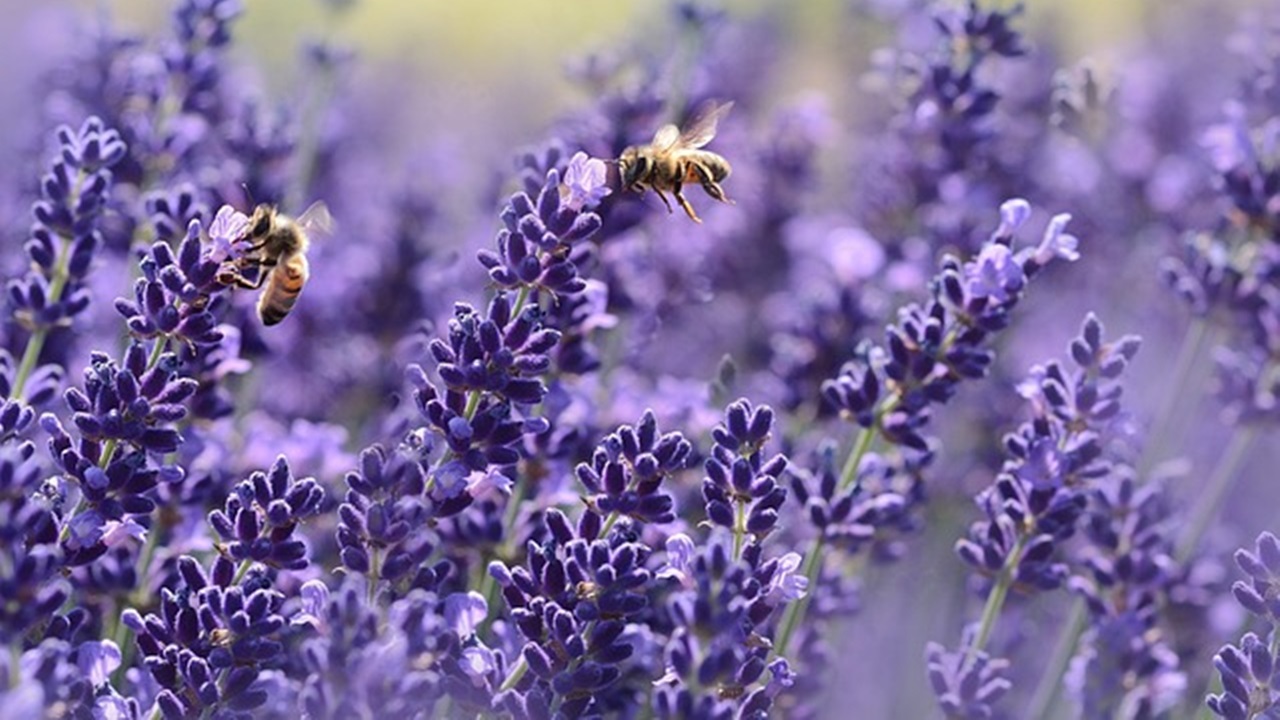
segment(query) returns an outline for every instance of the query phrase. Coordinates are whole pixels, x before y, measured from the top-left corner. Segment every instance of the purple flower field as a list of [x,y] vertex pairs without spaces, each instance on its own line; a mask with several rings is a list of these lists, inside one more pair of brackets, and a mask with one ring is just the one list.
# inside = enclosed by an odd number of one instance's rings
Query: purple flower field
[[[1280,222],[1280,12],[1241,12],[1208,2],[1162,4],[1145,32],[1104,60],[1078,60],[1050,24],[1007,2],[841,0],[834,79],[795,77],[802,39],[785,4],[653,3],[632,31],[563,49],[500,85],[468,87],[463,62],[415,85],[413,71],[339,39],[352,2],[315,4],[329,32],[289,48],[297,78],[284,84],[256,65],[242,29],[269,2],[167,0],[165,20],[142,32],[98,9],[29,10],[7,36],[53,34],[5,47],[0,138],[0,265],[6,288],[0,360],[0,719],[744,718],[1280,719]],[[439,79],[453,73],[456,89],[493,102],[485,117],[450,116]]]

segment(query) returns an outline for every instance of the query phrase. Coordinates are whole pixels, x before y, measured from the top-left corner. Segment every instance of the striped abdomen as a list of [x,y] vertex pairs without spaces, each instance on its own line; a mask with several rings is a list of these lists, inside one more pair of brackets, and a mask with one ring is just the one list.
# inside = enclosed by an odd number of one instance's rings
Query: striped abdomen
[[272,270],[266,286],[259,300],[258,311],[263,324],[267,326],[275,325],[284,319],[293,307],[309,276],[309,266],[304,254],[296,253],[284,260]]

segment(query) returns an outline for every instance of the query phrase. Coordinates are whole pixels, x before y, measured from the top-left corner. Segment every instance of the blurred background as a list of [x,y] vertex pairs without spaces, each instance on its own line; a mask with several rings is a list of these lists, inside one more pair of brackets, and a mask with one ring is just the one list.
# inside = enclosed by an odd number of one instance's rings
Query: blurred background
[[[431,209],[412,250],[430,261],[403,281],[425,295],[412,310],[439,322],[458,298],[482,299],[487,278],[471,259],[474,249],[491,244],[500,203],[517,185],[514,158],[545,141],[554,126],[595,102],[591,59],[618,54],[660,60],[678,78],[682,68],[725,68],[721,76],[695,77],[689,84],[715,94],[718,80],[742,68],[751,91],[725,123],[718,148],[742,167],[727,187],[743,209],[766,206],[774,192],[760,155],[778,135],[778,117],[797,108],[819,107],[813,173],[795,204],[825,225],[859,223],[902,258],[931,258],[994,226],[999,197],[980,196],[984,219],[919,250],[914,234],[878,230],[856,209],[894,176],[862,160],[895,109],[885,101],[882,47],[926,54],[932,39],[927,18],[901,20],[918,3],[902,0],[772,2],[745,0],[716,3],[726,29],[710,50],[673,16],[669,3],[470,0],[466,2],[279,2],[248,0],[234,32],[225,82],[316,122],[318,138],[343,137],[325,171],[333,184],[301,188],[292,200],[327,199],[340,226],[334,240],[316,249],[317,284],[328,268],[345,268],[332,300],[378,311],[385,299],[358,288],[387,288],[382,241],[394,223],[378,208],[402,189],[429,200]],[[1009,102],[1046,105],[1054,70],[1086,67],[1117,96],[1116,123],[1098,130],[1086,152],[1073,145],[1000,157],[1005,167],[1026,173],[1038,231],[1052,212],[1073,212],[1089,267],[1061,269],[1034,293],[1020,322],[1028,329],[1002,349],[1004,408],[1019,404],[1011,384],[1034,363],[1061,354],[1087,309],[1099,310],[1114,336],[1135,331],[1148,338],[1134,375],[1138,425],[1149,425],[1171,390],[1165,382],[1187,320],[1152,269],[1184,230],[1213,227],[1222,209],[1210,192],[1210,164],[1197,144],[1246,76],[1264,2],[1094,0],[1087,2],[1030,2],[1019,25],[1033,50],[1025,68],[996,74]],[[1003,403],[962,396],[943,425],[945,446],[924,535],[913,539],[905,563],[872,567],[864,578],[863,613],[847,624],[837,646],[828,717],[929,718],[935,706],[924,675],[922,648],[929,639],[954,643],[976,604],[952,546],[975,516],[971,494],[990,480],[999,435],[979,434],[1010,427],[983,414]],[[48,117],[62,107],[48,80],[61,60],[85,52],[84,34],[105,23],[147,36],[162,34],[169,23],[170,3],[149,1],[32,3],[4,0],[0,45],[0,107],[5,111],[0,186],[33,189]],[[267,396],[264,407],[280,422],[329,423],[348,451],[372,434],[365,422],[384,399],[358,375],[396,355],[400,337],[375,329],[336,345],[315,331],[341,314],[318,301],[299,306],[300,321],[261,342],[275,352],[263,364],[314,351],[316,373],[342,391],[310,403]],[[724,353],[740,358],[768,394],[767,361],[752,365],[763,341],[744,332],[761,306],[734,302],[752,289],[712,278],[711,285],[666,301],[663,343],[612,351],[656,386],[661,381],[707,383]],[[707,231],[675,218],[648,234],[645,247],[691,247],[714,260],[750,253],[750,233],[698,192],[694,205],[707,210]],[[1274,479],[1261,470],[1277,449],[1262,446],[1246,474],[1268,503],[1235,502],[1226,546],[1274,524]],[[28,221],[21,192],[1,206],[0,229],[19,237]],[[1187,452],[1209,459],[1224,430],[1208,422]],[[1051,606],[1019,616],[1025,644],[1058,612]],[[332,76],[318,83],[314,46],[322,42]],[[1184,409],[1190,418],[1214,418],[1216,409],[1200,398]],[[624,401],[603,419],[634,420],[635,410]],[[647,118],[646,134],[675,111],[669,108]],[[393,387],[399,375],[392,368],[375,388]],[[682,343],[700,350],[672,358]],[[1173,222],[1153,219],[1176,208]],[[1015,176],[999,192],[1019,190]]]
[[[539,140],[550,121],[564,113],[566,106],[588,100],[565,76],[565,68],[586,54],[620,48],[642,38],[656,50],[679,51],[679,38],[672,36],[665,4],[633,0],[603,3],[564,3],[553,0],[403,3],[396,0],[278,2],[247,0],[247,12],[238,22],[232,56],[263,92],[289,94],[305,71],[299,51],[304,42],[327,40],[356,50],[362,60],[353,71],[352,85],[396,85],[396,96],[378,110],[420,134],[388,132],[377,140],[393,149],[437,144],[462,148],[481,165],[507,163],[512,145]],[[781,39],[762,95],[777,105],[816,89],[832,97],[842,107],[858,105],[857,74],[865,68],[873,50],[889,39],[843,0],[818,0],[784,7],[767,0],[730,0],[715,5],[740,18],[766,18]],[[66,52],[75,41],[75,29],[97,21],[151,35],[167,25],[169,4],[160,0],[53,0],[40,4],[2,0],[5,63],[0,70],[0,93],[30,101],[38,63]],[[1196,1],[1102,0],[1062,3],[1033,1],[1027,4],[1025,28],[1033,38],[1050,38],[1064,61],[1095,57],[1103,67],[1123,61],[1127,52],[1161,27],[1159,17],[1210,4]],[[1264,3],[1248,0],[1211,4],[1222,17]],[[889,9],[914,4],[906,0],[870,0],[864,7]],[[11,118],[30,122],[34,114]],[[496,134],[508,142],[493,143]]]

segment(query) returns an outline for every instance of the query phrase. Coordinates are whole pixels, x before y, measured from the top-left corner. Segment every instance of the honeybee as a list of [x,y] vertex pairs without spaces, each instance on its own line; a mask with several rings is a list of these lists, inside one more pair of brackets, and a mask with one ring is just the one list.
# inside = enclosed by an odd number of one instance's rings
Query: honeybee
[[662,126],[648,145],[626,147],[617,161],[622,189],[640,192],[652,188],[670,212],[674,210],[662,191],[670,191],[690,218],[697,223],[702,222],[682,193],[683,184],[694,182],[700,183],[705,192],[714,199],[732,204],[718,183],[730,175],[731,166],[725,158],[713,152],[700,149],[715,137],[718,122],[733,106],[732,102],[720,104],[712,100],[702,104],[682,132],[674,123]]
[[[249,242],[247,253],[234,261],[219,278],[221,282],[255,290],[266,284],[256,306],[263,325],[271,326],[281,322],[290,312],[309,277],[309,266],[306,256],[310,241],[309,234],[316,232],[328,234],[332,227],[332,220],[325,203],[317,201],[295,219],[278,211],[274,206],[259,203],[250,219],[242,239]],[[241,271],[254,267],[257,271],[256,280],[246,279]]]

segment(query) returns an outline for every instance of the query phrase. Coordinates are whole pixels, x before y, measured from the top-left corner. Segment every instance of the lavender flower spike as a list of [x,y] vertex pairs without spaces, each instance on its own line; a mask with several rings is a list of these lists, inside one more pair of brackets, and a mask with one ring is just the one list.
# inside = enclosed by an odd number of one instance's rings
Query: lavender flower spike
[[585,152],[578,152],[571,159],[566,169],[560,191],[562,202],[574,211],[590,210],[596,207],[602,199],[612,192],[607,183],[606,166],[603,160],[589,157]]

